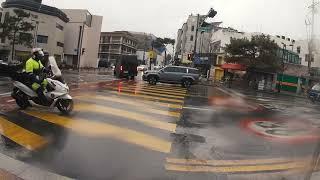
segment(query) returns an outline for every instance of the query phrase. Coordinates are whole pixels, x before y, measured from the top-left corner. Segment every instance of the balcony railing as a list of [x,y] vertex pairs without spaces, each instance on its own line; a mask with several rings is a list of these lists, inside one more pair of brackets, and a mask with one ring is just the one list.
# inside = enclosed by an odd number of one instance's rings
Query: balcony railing
[[110,49],[100,49],[100,52],[109,52]]
[[136,47],[135,45],[128,43],[124,42],[123,44],[127,45],[125,46]]
[[111,49],[110,48],[109,53],[115,53],[120,54],[120,53],[119,49]]
[[111,43],[120,44],[121,42],[121,40],[112,40]]

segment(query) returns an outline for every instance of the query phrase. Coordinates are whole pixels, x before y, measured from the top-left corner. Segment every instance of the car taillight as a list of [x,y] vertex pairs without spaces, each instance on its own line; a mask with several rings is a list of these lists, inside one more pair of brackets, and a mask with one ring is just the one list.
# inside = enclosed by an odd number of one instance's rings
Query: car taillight
[[120,71],[123,71],[123,66],[120,66]]

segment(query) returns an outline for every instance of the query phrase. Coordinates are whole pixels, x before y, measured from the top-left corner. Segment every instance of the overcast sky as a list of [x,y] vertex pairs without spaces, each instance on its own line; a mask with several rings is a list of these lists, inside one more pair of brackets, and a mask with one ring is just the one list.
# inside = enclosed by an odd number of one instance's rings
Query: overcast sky
[[[312,0],[43,0],[43,3],[60,8],[87,9],[94,14],[101,15],[104,17],[103,26],[103,31],[125,30],[132,31],[138,31],[152,33],[157,36],[175,38],[178,30],[186,20],[189,14],[194,13],[206,14],[211,7],[215,8],[219,12],[216,17],[216,21],[224,21],[223,26],[230,26],[242,31],[255,32],[259,31],[275,35],[285,35],[297,39],[306,38],[307,35],[305,21],[309,6]],[[316,20],[320,23],[320,18]]]

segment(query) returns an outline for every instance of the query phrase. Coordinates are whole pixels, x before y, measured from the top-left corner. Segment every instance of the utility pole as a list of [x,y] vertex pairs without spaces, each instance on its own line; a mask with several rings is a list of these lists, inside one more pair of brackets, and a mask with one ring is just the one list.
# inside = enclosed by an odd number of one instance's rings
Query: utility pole
[[[152,41],[152,52],[151,50],[152,54],[152,57],[148,57],[150,58],[149,65],[149,70],[153,69],[152,68],[152,65],[151,64],[153,61],[153,56],[154,52],[153,54],[154,46],[154,41]],[[151,55],[150,54],[150,56],[151,56]]]
[[78,53],[77,51],[78,57],[78,61],[77,66],[79,74],[80,72],[80,68],[81,68],[80,64],[81,60],[82,52],[83,39],[85,30],[85,24],[83,21],[82,26],[79,26],[80,30],[79,29],[79,34],[78,49]]
[[315,19],[316,7],[319,3],[320,2],[315,2],[315,0],[313,0],[312,3],[313,4],[309,7],[311,10],[311,33],[310,40],[308,46],[309,53],[308,60],[308,68],[310,73],[312,62],[312,60],[314,56],[313,55],[314,47],[314,43],[315,33],[314,35],[315,27]]
[[194,47],[193,58],[195,58],[195,56],[197,49],[197,44],[198,32],[200,19],[200,15],[198,13],[197,18],[197,22],[196,29],[195,40]]
[[175,44],[173,44],[173,53],[172,58],[171,58],[173,63],[175,64]]
[[[311,70],[311,61],[313,57],[314,46],[314,42],[315,34],[314,35],[315,20],[316,6],[319,5],[320,2],[315,2],[315,0],[313,0],[312,3],[312,5],[308,8],[311,8],[312,17],[311,22],[311,36],[309,44],[309,55],[308,64],[309,74]],[[312,177],[312,175],[315,170],[318,166],[320,162],[320,141],[318,140],[317,144],[314,151],[312,159],[305,175],[304,180],[310,180]]]
[[283,43],[282,42],[283,47],[282,51],[283,49],[282,59],[281,64],[282,62],[281,66],[282,64],[282,71],[281,69],[282,74],[281,75],[281,79],[279,83],[278,92],[279,94],[281,91],[283,86],[284,76],[285,61],[286,53],[287,52],[286,49],[287,45]]
[[143,59],[143,63],[146,65],[147,64],[145,59],[145,55],[147,47],[145,46],[147,46],[147,42],[148,38],[146,34],[147,33],[144,33],[145,39],[144,46]]

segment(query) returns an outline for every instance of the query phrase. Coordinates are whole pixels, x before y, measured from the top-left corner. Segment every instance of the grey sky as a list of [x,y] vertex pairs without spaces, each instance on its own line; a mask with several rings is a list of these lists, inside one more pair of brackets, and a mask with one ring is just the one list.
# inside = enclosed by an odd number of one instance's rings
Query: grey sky
[[311,4],[311,0],[43,0],[45,4],[55,6],[59,8],[88,9],[91,13],[104,16],[103,31],[123,30],[149,32],[161,37],[168,37],[175,38],[177,30],[191,13],[195,13],[206,14],[210,7],[214,8],[219,12],[215,20],[224,22],[223,26],[230,26],[238,29],[242,31],[246,31],[253,32],[260,31],[274,35],[278,34],[290,36],[297,39],[304,38],[307,36],[306,30],[305,21],[308,10],[307,9],[308,5]]

